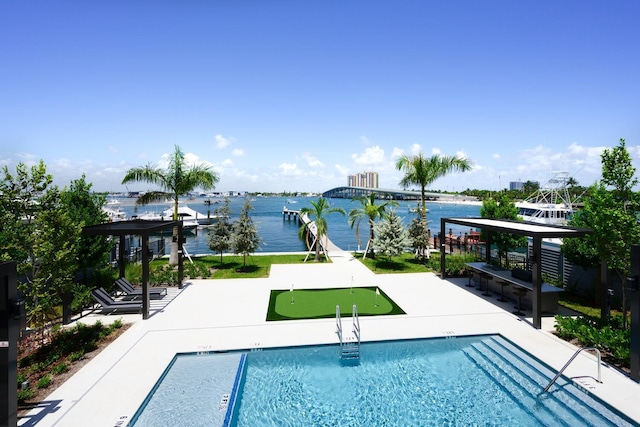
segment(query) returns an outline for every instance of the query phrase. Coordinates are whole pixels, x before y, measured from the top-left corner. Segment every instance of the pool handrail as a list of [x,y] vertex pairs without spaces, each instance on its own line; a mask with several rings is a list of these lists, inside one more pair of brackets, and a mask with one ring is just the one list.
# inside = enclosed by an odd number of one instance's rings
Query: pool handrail
[[599,349],[595,347],[584,347],[578,349],[573,355],[559,371],[556,375],[549,383],[544,389],[542,393],[546,393],[549,389],[561,375],[564,371],[577,356],[581,352],[584,350],[595,350],[597,354],[597,382],[602,384],[601,377],[601,354]]

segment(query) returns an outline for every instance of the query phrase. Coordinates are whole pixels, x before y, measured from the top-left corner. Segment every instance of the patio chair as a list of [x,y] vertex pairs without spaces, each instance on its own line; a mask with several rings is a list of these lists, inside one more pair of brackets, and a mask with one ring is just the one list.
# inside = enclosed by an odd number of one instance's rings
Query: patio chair
[[[128,299],[134,299],[141,298],[143,290],[134,288],[134,287],[126,278],[122,277],[115,281],[115,283],[121,291],[125,294],[124,297]],[[149,293],[150,299],[160,299],[167,295],[167,288],[149,288]]]
[[101,313],[139,313],[142,308],[142,303],[138,301],[117,301],[112,298],[111,295],[102,288],[97,288],[91,292],[93,298],[101,307]]

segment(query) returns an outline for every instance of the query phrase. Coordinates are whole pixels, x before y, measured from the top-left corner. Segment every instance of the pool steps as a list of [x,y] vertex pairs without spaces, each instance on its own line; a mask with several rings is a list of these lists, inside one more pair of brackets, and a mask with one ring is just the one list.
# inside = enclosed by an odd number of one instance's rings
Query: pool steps
[[345,338],[343,336],[343,331],[339,305],[336,305],[336,334],[338,335],[340,346],[340,360],[342,364],[351,366],[358,365],[360,361],[360,326],[357,308],[355,304],[352,307],[352,328],[353,336]]
[[[542,393],[544,387],[555,374],[555,371],[522,351],[502,337],[489,337],[480,343],[474,344],[464,350],[465,354],[512,396],[514,396],[513,405],[518,404],[524,409],[533,408],[527,411],[543,425],[570,425],[568,419],[577,416],[585,421],[583,425],[614,426],[630,426],[634,424],[606,407],[597,399],[578,385],[564,377],[559,378],[549,392]],[[569,395],[579,401],[579,408],[571,409],[567,404]],[[519,400],[525,404],[517,403]]]

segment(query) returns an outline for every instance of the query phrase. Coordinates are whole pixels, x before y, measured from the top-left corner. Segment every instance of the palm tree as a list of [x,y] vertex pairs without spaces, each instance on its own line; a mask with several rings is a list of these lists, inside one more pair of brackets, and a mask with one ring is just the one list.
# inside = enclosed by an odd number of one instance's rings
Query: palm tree
[[[369,226],[369,239],[365,251],[369,253],[372,258],[376,255],[375,254],[372,246],[374,237],[374,224],[376,219],[384,219],[388,216],[387,207],[398,206],[397,201],[393,200],[386,201],[380,204],[375,204],[376,196],[375,192],[371,192],[368,196],[363,195],[353,198],[352,201],[357,201],[361,203],[361,207],[352,209],[349,213],[349,224],[352,229],[355,223],[356,227],[356,236],[360,245],[359,226],[361,221],[365,219],[368,220]],[[368,256],[366,252],[364,257]]]
[[443,156],[436,154],[426,159],[421,152],[419,154],[411,156],[406,154],[401,155],[396,162],[396,169],[403,171],[405,175],[400,182],[400,185],[406,188],[412,184],[419,185],[421,190],[421,205],[420,210],[426,233],[427,232],[426,207],[426,187],[439,178],[444,176],[451,172],[462,172],[470,170],[473,164],[469,159],[452,156]]
[[[218,174],[209,167],[202,165],[186,165],[185,157],[179,146],[176,145],[167,169],[163,170],[152,164],[147,164],[146,166],[129,169],[123,179],[122,184],[133,182],[145,182],[159,186],[161,190],[150,191],[137,198],[136,205],[144,205],[165,200],[169,198],[173,200],[174,208],[173,219],[178,220],[178,209],[179,197],[191,192],[196,188],[201,188],[205,190],[213,189],[219,180]],[[176,265],[178,260],[177,226],[173,231],[173,240],[169,264]]]
[[319,262],[319,257],[321,242],[321,238],[326,238],[328,233],[328,227],[326,217],[328,214],[335,213],[340,213],[343,215],[347,215],[344,209],[340,207],[331,207],[326,199],[321,197],[316,201],[311,201],[312,207],[304,207],[300,209],[300,215],[306,215],[310,221],[304,223],[299,230],[299,237],[302,239],[306,239],[310,231],[311,224],[315,224],[315,261]]

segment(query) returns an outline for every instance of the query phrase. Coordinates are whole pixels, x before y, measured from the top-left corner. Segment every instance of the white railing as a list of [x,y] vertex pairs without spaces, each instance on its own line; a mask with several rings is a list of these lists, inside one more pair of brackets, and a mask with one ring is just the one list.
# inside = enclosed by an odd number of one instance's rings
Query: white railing
[[359,348],[360,344],[360,327],[358,314],[357,310],[357,306],[354,304],[352,308],[352,316],[353,328],[353,332],[357,339],[358,345]]
[[594,347],[585,347],[577,350],[573,355],[550,382],[545,388],[542,393],[546,393],[549,389],[561,375],[564,371],[577,356],[581,352],[584,350],[595,350],[597,354],[597,382],[602,384],[601,377],[601,355],[600,350]]
[[341,347],[343,343],[342,334],[342,326],[341,322],[340,309],[339,305],[336,305],[336,328],[337,328],[336,332],[339,338],[340,343]]

